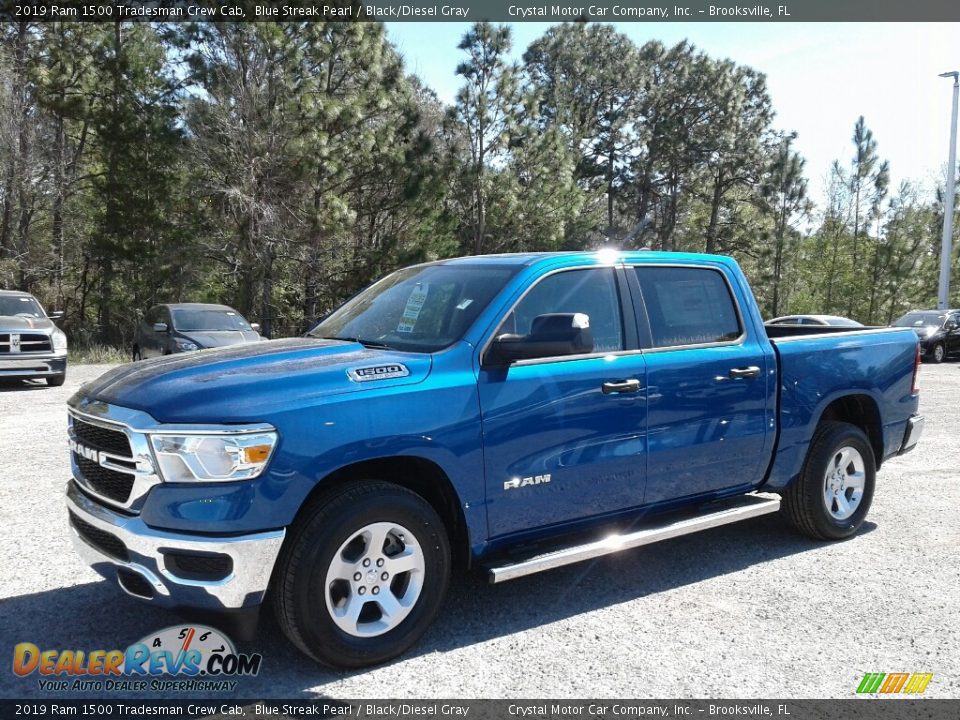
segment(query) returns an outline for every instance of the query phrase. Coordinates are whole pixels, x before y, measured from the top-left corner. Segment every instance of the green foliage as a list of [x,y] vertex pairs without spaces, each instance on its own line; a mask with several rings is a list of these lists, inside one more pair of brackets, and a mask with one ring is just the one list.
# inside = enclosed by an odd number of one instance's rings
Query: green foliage
[[934,303],[943,205],[941,187],[932,198],[910,184],[890,189],[890,169],[863,117],[853,126],[851,159],[832,166],[823,208],[811,207],[805,163],[794,148],[795,136],[776,127],[764,74],[728,60],[712,58],[686,41],[670,47],[654,41],[639,46],[607,24],[576,23],[553,26],[512,63],[510,28],[478,22],[460,41],[462,87],[449,108],[406,69],[378,23],[50,23],[8,23],[0,28],[0,286],[32,290],[50,307],[63,310],[73,347],[128,346],[139,314],[154,302],[217,301],[231,303],[275,336],[298,333],[366,284],[399,266],[466,253],[625,247],[729,253],[742,262],[765,313],[842,313],[868,323],[886,323],[908,307]]
[[68,364],[72,365],[81,364],[120,364],[131,361],[130,349],[100,344],[93,344],[88,346],[76,347],[71,347],[68,356]]

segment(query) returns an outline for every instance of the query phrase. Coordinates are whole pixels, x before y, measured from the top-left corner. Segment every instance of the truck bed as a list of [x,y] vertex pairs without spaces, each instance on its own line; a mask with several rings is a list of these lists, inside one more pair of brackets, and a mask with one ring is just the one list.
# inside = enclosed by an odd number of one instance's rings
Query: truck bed
[[776,454],[766,488],[784,487],[799,471],[818,418],[831,403],[844,396],[846,402],[860,403],[866,412],[875,412],[883,421],[880,433],[870,439],[875,447],[878,464],[900,450],[909,414],[902,410],[916,402],[913,387],[913,370],[916,357],[916,335],[909,329],[878,327],[853,328],[829,326],[768,326],[766,330],[778,358],[779,376],[777,403],[781,422]]

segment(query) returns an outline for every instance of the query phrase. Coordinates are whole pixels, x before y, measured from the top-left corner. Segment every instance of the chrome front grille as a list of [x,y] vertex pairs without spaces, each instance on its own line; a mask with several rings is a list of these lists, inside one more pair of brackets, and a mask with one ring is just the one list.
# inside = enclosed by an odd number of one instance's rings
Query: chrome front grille
[[20,354],[39,353],[44,352],[48,353],[52,351],[52,347],[50,339],[46,334],[40,333],[0,333],[0,354]]
[[147,491],[160,480],[154,471],[146,435],[131,429],[123,423],[82,414],[71,409],[69,419],[69,432],[72,470],[76,482],[90,494],[108,503],[134,512],[138,511]]

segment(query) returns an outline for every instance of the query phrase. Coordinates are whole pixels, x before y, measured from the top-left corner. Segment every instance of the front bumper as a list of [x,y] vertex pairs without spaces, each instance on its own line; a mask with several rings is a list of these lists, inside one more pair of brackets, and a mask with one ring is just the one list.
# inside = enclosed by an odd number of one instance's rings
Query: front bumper
[[[86,526],[71,521],[71,535],[76,550],[94,570],[109,580],[114,581],[129,595],[169,608],[221,611],[256,607],[262,602],[285,535],[284,529],[239,536],[213,537],[156,530],[147,526],[140,517],[117,512],[89,498],[72,480],[67,486],[67,509]],[[205,557],[228,556],[231,561],[229,575],[215,580],[189,578],[171,559],[176,553]]]
[[910,451],[915,447],[921,436],[923,431],[925,420],[923,416],[912,416],[908,422],[901,447],[898,454],[903,454]]
[[66,355],[59,356],[49,355],[30,356],[11,354],[0,355],[0,378],[18,378],[45,377],[65,374],[67,361]]

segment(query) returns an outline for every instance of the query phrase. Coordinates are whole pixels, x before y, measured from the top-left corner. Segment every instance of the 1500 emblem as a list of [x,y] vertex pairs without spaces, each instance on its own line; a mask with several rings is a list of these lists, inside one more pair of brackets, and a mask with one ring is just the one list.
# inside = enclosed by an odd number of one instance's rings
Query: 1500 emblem
[[362,382],[378,380],[382,380],[409,376],[409,371],[405,365],[398,363],[349,369],[347,372],[349,377],[356,382]]
[[541,474],[543,475],[538,475],[520,478],[513,478],[504,482],[504,490],[508,490],[515,489],[532,485],[536,485],[548,483],[551,481],[551,474]]

